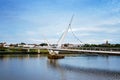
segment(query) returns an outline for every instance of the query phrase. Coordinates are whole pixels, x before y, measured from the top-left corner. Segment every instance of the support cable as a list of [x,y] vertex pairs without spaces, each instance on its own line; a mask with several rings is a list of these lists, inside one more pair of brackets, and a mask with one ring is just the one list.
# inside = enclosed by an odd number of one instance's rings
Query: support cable
[[70,25],[70,29],[74,37],[81,43],[83,43],[75,34],[72,29]]
[[71,27],[71,24],[73,20],[74,15],[73,14],[69,24],[67,28],[62,34],[57,43],[58,44],[58,48],[62,42],[67,34],[68,30],[70,29],[73,35],[79,42],[80,43],[84,43],[76,36]]

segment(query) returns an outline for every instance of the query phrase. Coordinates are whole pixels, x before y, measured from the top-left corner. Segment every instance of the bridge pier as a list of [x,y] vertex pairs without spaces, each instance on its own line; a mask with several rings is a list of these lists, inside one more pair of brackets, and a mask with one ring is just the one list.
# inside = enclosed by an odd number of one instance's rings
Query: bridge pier
[[40,49],[38,49],[38,53],[40,53]]
[[30,49],[27,49],[27,52],[30,52]]

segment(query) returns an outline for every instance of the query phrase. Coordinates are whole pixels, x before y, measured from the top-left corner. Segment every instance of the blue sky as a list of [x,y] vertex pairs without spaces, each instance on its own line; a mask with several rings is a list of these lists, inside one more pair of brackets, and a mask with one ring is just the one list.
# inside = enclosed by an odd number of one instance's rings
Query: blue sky
[[[84,43],[103,43],[107,40],[111,43],[120,43],[120,0],[0,0],[0,42],[15,43],[25,42],[26,43],[39,43],[44,42],[43,34],[50,42],[51,43],[56,43],[59,38],[68,25],[71,17],[73,14],[75,15],[72,24],[72,28],[77,37]],[[80,43],[72,36],[71,31],[69,31],[63,43]]]

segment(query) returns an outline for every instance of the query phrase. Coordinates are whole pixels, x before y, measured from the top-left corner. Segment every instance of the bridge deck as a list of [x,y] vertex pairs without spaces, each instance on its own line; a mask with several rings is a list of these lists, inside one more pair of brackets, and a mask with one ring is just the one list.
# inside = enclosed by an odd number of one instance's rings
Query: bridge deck
[[72,49],[54,49],[52,50],[59,51],[65,51],[78,52],[83,52],[92,53],[96,53],[109,54],[115,54],[120,55],[120,52],[116,51],[103,51],[91,50],[84,50]]
[[[81,52],[92,53],[96,53],[107,54],[111,54],[120,55],[120,51],[106,51],[94,50],[85,50],[73,49],[65,49],[53,48],[21,48],[24,49],[39,49],[37,50],[42,49],[47,49],[57,51],[64,51],[77,52]],[[16,48],[14,49],[18,49],[20,48]]]

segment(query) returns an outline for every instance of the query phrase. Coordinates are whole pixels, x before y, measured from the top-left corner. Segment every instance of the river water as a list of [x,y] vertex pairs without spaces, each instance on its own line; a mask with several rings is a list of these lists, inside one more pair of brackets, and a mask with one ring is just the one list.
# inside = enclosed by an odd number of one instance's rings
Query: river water
[[120,56],[109,56],[91,55],[81,55],[79,54],[75,56],[69,55],[70,56],[66,55],[66,56],[64,59],[52,60],[47,59],[47,56],[38,54],[35,55],[31,54],[23,54],[25,55],[19,54],[13,54],[9,55],[0,55],[0,80],[120,80]]

